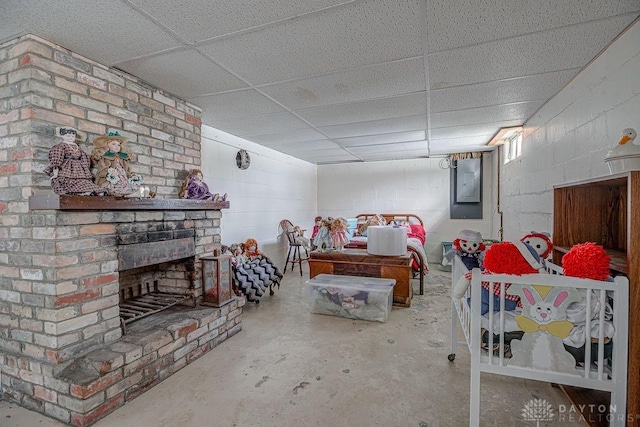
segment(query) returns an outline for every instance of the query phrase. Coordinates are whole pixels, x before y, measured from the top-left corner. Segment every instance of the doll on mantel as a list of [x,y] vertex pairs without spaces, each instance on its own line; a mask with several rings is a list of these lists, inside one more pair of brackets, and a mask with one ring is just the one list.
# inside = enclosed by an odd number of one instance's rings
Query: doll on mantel
[[211,193],[208,186],[203,179],[203,172],[199,169],[193,169],[188,172],[188,175],[179,193],[180,198],[203,200],[211,200],[215,202],[226,201],[227,196],[226,192],[222,197],[219,193],[213,194]]
[[143,177],[131,172],[129,165],[130,160],[130,156],[126,148],[127,137],[122,136],[117,132],[110,132],[108,135],[99,137],[94,140],[94,148],[91,158],[96,164],[97,169],[96,172],[95,183],[106,190],[110,195],[117,196],[136,196],[140,195],[140,187],[143,182]]
[[62,142],[55,145],[49,150],[49,165],[44,171],[50,178],[52,188],[55,193],[60,194],[91,195],[104,195],[106,190],[93,182],[93,177],[91,171],[91,159],[79,146],[76,141],[78,134],[77,129],[70,127],[58,127],[55,131],[55,136],[62,138]]

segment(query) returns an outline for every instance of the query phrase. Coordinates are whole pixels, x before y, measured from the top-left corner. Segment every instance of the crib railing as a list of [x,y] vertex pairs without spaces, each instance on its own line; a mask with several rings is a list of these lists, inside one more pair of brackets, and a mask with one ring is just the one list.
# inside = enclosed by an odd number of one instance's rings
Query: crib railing
[[[483,372],[606,391],[611,393],[610,416],[610,426],[625,426],[628,331],[628,281],[626,277],[618,277],[612,282],[597,281],[563,276],[551,266],[552,274],[535,274],[519,276],[507,275],[483,275],[479,269],[473,269],[470,289],[471,307],[467,311],[466,298],[454,301],[454,304],[464,304],[458,312],[463,330],[471,353],[470,426],[479,426],[480,400],[480,374]],[[515,349],[516,341],[512,341],[511,354],[505,355],[505,326],[507,317],[514,314],[505,311],[505,296],[515,292],[529,299],[533,287],[547,291],[546,295],[557,297],[552,303],[545,298],[537,298],[534,304],[525,305],[523,311],[527,316],[518,315],[516,320],[521,321],[530,314],[535,317],[534,308],[549,311],[560,316],[570,300],[584,302],[585,315],[584,328],[584,364],[567,366],[568,354],[561,337],[556,336],[552,330],[555,326],[567,328],[566,319],[542,325],[533,326],[533,330],[525,332]],[[492,298],[488,298],[489,309],[485,316],[481,314],[482,282],[489,283],[489,289],[499,289],[498,307]],[[604,330],[605,321],[610,321],[615,329],[611,358],[606,358],[604,352],[607,341]],[[488,351],[481,350],[482,330],[487,332]],[[600,325],[597,337],[592,337],[591,331],[596,322]],[[494,335],[499,337],[498,353],[493,351]],[[597,354],[592,356],[592,346],[595,342]],[[593,307],[600,307],[596,314]],[[613,311],[604,307],[613,307]]]

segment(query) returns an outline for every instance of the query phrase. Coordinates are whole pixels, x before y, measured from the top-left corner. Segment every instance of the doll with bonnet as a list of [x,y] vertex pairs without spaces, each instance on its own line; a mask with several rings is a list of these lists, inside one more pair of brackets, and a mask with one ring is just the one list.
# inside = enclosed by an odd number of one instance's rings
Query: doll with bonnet
[[485,248],[482,238],[481,233],[474,231],[465,229],[460,231],[458,237],[453,242],[452,249],[447,252],[444,256],[446,260],[450,262],[457,254],[461,259],[461,260],[468,270],[481,267],[481,255]]
[[138,195],[140,187],[143,182],[142,177],[130,171],[130,155],[127,150],[126,145],[128,139],[117,132],[109,132],[108,135],[98,137],[94,141],[94,148],[91,158],[96,164],[96,172],[95,183],[106,190],[110,195],[119,196],[123,196]]
[[331,225],[334,218],[328,217],[321,220],[319,229],[313,241],[314,246],[322,251],[325,251],[331,249],[333,245],[333,240],[331,234]]
[[51,185],[54,192],[58,194],[93,195],[105,195],[105,189],[93,182],[93,176],[91,172],[91,159],[77,144],[78,133],[76,129],[71,127],[57,127],[55,131],[55,135],[63,140],[51,148],[48,155],[49,159],[49,164],[44,171],[50,178]]

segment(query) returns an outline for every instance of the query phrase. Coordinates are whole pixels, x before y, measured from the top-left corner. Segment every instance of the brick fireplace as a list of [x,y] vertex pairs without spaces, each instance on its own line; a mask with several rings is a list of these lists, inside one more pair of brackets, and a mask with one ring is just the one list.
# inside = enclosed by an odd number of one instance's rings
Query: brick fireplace
[[[65,423],[80,426],[90,425],[206,353],[241,329],[243,297],[221,308],[193,306],[200,298],[200,256],[209,255],[220,245],[221,216],[230,203],[177,199],[187,169],[200,168],[200,109],[125,73],[105,67],[36,36],[27,35],[0,46],[0,396]],[[141,175],[157,194],[155,199],[124,199],[94,196],[61,196],[53,193],[44,170],[50,147],[57,143],[52,131],[59,125],[74,126],[87,137],[82,149],[90,153],[90,140],[115,129],[129,138],[134,157],[131,170]],[[125,290],[150,281],[162,292],[189,297],[162,311],[137,319],[123,327],[124,299],[131,297]]]

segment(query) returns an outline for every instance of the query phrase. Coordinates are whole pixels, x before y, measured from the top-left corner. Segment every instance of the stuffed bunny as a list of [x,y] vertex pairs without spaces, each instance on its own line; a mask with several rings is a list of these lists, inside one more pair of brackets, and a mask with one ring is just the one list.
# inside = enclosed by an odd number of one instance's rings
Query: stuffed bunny
[[566,319],[566,310],[568,305],[581,299],[578,291],[572,288],[565,288],[537,285],[511,285],[510,292],[520,296],[523,306],[522,314],[515,317],[518,326],[525,332],[521,340],[512,340],[511,345],[513,357],[508,365],[512,366],[531,367],[536,369],[579,374],[575,369],[575,360],[564,348],[563,339],[569,335],[574,325]]

